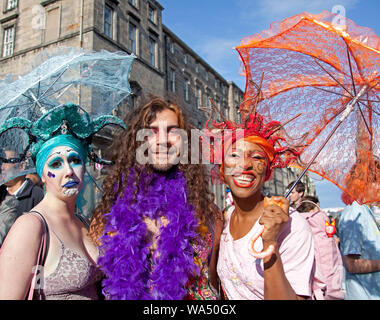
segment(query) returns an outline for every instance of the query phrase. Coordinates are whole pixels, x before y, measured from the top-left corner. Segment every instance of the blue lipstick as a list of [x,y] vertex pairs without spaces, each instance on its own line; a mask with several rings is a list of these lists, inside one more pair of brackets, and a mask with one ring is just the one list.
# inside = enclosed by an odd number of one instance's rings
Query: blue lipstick
[[77,186],[79,183],[80,182],[72,180],[70,181],[69,181],[62,186],[64,188],[69,188]]

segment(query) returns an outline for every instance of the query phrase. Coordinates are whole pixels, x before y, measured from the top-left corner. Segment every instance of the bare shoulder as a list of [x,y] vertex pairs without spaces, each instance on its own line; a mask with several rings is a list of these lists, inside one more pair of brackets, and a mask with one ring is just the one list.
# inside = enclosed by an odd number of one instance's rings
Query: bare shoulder
[[1,248],[0,257],[0,280],[1,284],[0,295],[0,299],[24,299],[31,280],[31,273],[38,260],[38,255],[44,228],[43,224],[38,217],[31,214],[24,214],[16,220],[6,238]]
[[44,228],[41,218],[34,214],[28,213],[24,213],[26,214],[21,215],[15,222],[12,228],[14,227],[18,229],[24,229],[29,231],[33,231],[37,233],[41,233]]
[[16,219],[15,223],[12,226],[7,236],[6,241],[9,245],[14,244],[19,246],[27,245],[29,248],[40,243],[41,236],[44,231],[44,227],[42,222],[40,218],[33,214],[25,213]]

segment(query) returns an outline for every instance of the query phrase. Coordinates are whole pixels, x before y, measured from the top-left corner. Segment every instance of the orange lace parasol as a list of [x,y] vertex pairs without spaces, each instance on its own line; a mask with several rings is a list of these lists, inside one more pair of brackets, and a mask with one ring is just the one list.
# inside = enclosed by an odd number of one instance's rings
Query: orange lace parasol
[[380,201],[380,161],[379,157],[380,97],[380,39],[371,29],[358,26],[349,19],[345,19],[345,25],[335,25],[333,21],[338,21],[338,15],[325,11],[318,15],[303,13],[272,24],[269,30],[242,39],[241,45],[236,48],[240,55],[244,66],[244,73],[247,80],[244,100],[239,109],[243,118],[251,112],[252,99],[257,103],[256,111],[268,120],[273,119],[280,122],[295,117],[283,133],[301,153],[299,167],[304,169],[302,175],[309,170],[334,183],[361,204]]

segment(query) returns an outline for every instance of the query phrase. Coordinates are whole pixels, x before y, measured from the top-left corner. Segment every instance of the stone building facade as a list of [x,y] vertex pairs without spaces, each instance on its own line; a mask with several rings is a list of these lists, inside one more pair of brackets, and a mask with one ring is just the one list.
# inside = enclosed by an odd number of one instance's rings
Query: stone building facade
[[[154,0],[0,0],[0,11],[0,80],[8,74],[22,74],[28,66],[35,64],[35,55],[43,51],[48,52],[59,47],[77,47],[97,51],[104,49],[110,51],[123,51],[136,56],[130,75],[130,83],[133,94],[119,106],[117,113],[121,118],[130,110],[154,96],[158,96],[176,103],[184,107],[185,111],[191,118],[193,126],[203,128],[207,119],[207,111],[211,107],[210,97],[225,116],[232,120],[238,120],[238,107],[243,98],[243,91],[234,83],[225,79],[162,22],[162,13],[164,9],[158,1]],[[110,143],[110,134],[98,135],[95,143],[102,153]],[[213,190],[216,196],[216,204],[223,206],[225,189],[223,185],[213,186]],[[93,171],[96,178],[101,179],[102,173]],[[276,184],[268,187],[269,191],[276,191]],[[80,103],[80,95],[74,103]],[[278,178],[283,179],[285,174],[281,174]],[[285,184],[282,179],[278,184]]]
[[[128,102],[132,108],[143,99],[148,99],[153,95],[180,102],[193,117],[195,126],[200,127],[204,125],[206,114],[199,108],[209,106],[208,96],[212,98],[225,115],[237,116],[236,108],[244,93],[232,82],[226,80],[162,23],[162,7],[158,1],[150,0],[10,0],[2,0],[4,6],[0,12],[0,38],[1,42],[0,77],[10,74],[23,74],[26,65],[33,64],[35,55],[42,50],[49,51],[57,47],[70,46],[93,50],[123,51],[137,56],[133,64],[130,76],[130,82],[134,94]],[[235,99],[231,99],[229,93],[235,92]]]

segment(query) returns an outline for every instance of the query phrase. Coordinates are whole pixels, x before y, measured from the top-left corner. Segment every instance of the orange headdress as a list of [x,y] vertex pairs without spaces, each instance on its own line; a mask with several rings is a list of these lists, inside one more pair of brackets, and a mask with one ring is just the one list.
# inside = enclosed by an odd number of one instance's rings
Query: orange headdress
[[230,146],[238,140],[243,139],[259,145],[265,153],[269,164],[267,167],[266,181],[270,179],[273,168],[284,168],[292,161],[296,160],[299,154],[296,150],[281,145],[281,141],[285,146],[286,140],[280,135],[281,123],[275,121],[271,121],[265,124],[263,117],[256,112],[250,114],[243,120],[241,124],[226,120],[221,122],[212,121],[211,128],[208,129],[209,121],[206,122],[206,135],[212,142],[208,144],[212,163],[221,165],[220,170],[221,176],[223,173],[224,156]]

